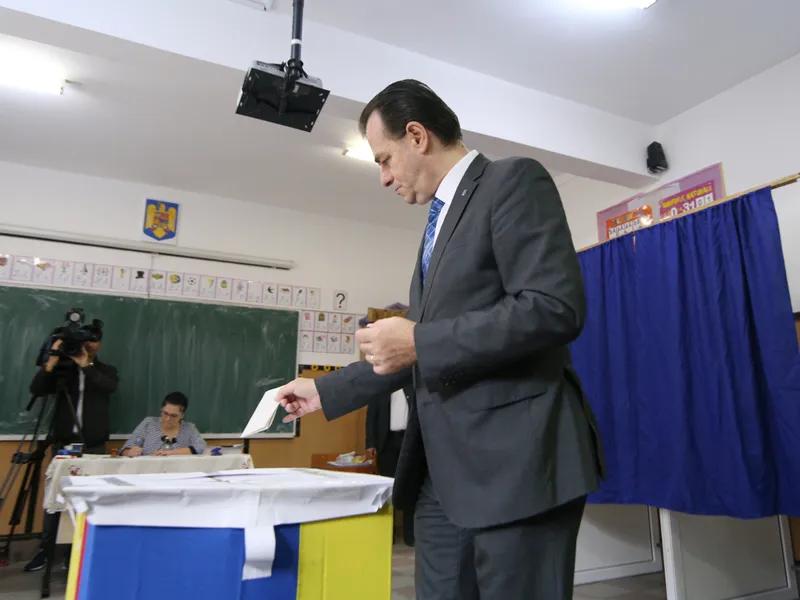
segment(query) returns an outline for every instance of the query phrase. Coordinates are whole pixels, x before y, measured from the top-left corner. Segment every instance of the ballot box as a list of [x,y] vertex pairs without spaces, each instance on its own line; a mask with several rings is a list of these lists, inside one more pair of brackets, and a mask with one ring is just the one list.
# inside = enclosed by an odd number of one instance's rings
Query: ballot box
[[75,527],[66,600],[148,600],[159,597],[199,600],[391,600],[392,509],[389,504],[393,480],[373,475],[306,469],[256,469],[214,473],[79,477],[65,477],[60,486]]
[[[246,454],[230,454],[219,456],[196,455],[180,456],[141,456],[133,458],[96,455],[85,455],[81,457],[59,458],[51,461],[46,471],[45,480],[44,509],[49,513],[59,513],[66,510],[60,484],[71,476],[120,475],[167,473],[211,473],[228,470],[254,469],[252,457]],[[57,544],[70,544],[75,534],[71,519],[64,518],[59,520]]]

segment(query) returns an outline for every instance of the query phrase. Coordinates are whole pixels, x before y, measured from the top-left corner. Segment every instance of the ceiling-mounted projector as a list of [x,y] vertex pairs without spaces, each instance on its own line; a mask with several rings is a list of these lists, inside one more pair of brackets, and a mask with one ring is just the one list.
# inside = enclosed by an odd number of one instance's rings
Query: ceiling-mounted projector
[[242,86],[236,111],[238,114],[309,132],[313,129],[315,123],[329,95],[329,90],[323,89],[321,81],[317,78],[309,76],[303,69],[301,57],[303,10],[304,0],[294,0],[291,48],[290,59],[284,63],[277,64],[254,61],[247,73]]

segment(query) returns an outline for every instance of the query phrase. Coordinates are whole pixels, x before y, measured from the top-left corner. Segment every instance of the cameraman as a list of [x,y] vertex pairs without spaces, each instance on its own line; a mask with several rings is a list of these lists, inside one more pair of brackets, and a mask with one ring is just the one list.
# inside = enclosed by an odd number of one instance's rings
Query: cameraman
[[[49,359],[36,374],[30,385],[32,395],[43,397],[49,395],[56,395],[51,441],[54,456],[67,444],[84,443],[84,454],[106,454],[105,445],[109,438],[109,413],[110,395],[117,389],[118,377],[116,368],[99,360],[97,355],[102,345],[102,327],[88,327],[92,334],[91,341],[83,342],[81,354],[64,358],[60,351],[62,340],[56,340],[51,347]],[[51,514],[45,513],[43,536],[38,553],[25,567],[25,571],[38,571],[45,566],[47,544],[55,544],[59,522],[59,513]],[[65,389],[74,408],[74,413],[67,404],[68,398],[61,392]],[[77,415],[78,424],[74,423]]]

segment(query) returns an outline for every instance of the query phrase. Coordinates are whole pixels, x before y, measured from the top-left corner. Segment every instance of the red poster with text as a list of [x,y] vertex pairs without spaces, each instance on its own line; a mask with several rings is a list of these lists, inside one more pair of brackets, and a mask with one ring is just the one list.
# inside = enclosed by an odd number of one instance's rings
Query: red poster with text
[[644,226],[650,225],[653,221],[652,216],[652,206],[646,205],[630,211],[606,221],[606,227],[607,239],[612,239],[640,229]]

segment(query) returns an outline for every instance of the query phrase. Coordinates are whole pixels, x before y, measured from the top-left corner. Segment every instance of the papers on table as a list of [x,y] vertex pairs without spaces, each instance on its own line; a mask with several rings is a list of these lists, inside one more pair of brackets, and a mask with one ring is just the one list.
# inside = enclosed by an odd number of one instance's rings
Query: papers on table
[[[332,461],[327,461],[329,465],[337,467],[355,467],[370,466],[373,462],[370,460],[366,460],[361,456],[357,456],[355,452],[350,452],[345,454],[341,454],[337,456],[336,460]],[[359,458],[361,462],[358,462]]]
[[336,460],[337,461],[328,461],[329,465],[337,467],[364,467],[372,465],[372,460],[366,460],[359,463]]
[[262,398],[240,437],[245,438],[260,433],[270,428],[273,422],[275,415],[280,404],[276,400],[277,393],[280,388],[274,388],[265,392]]

